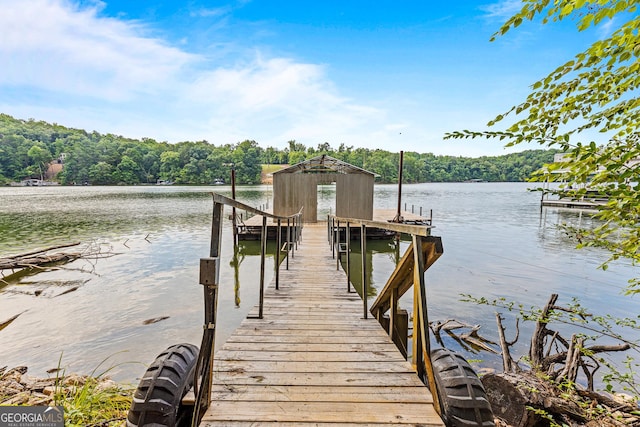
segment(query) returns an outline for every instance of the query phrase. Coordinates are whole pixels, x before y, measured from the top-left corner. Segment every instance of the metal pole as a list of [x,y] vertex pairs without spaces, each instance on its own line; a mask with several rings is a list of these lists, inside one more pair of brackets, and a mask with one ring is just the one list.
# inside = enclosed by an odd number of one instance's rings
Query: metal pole
[[277,226],[276,249],[276,255],[275,260],[276,266],[276,270],[275,275],[276,273],[275,287],[277,291],[279,288],[279,279],[280,263],[281,241],[281,220],[282,219],[278,218],[277,222]]
[[[395,219],[394,217],[394,222],[401,222],[401,205],[402,191],[403,169],[403,151],[400,151],[399,163],[398,176],[398,192],[397,211]],[[406,206],[405,209],[406,211]]]
[[351,292],[351,288],[350,281],[351,283],[350,264],[350,224],[348,221],[346,224],[346,245],[347,251],[346,256],[347,284],[347,292]]
[[[232,206],[232,222],[233,236],[234,242],[237,242],[238,236],[236,216],[236,208]],[[231,173],[232,198],[232,199],[236,200],[236,189],[235,168],[233,167],[232,166]]]
[[331,244],[332,254],[332,258],[335,258],[335,244],[334,240],[335,238],[334,234],[335,230],[335,220],[333,217],[331,220]]
[[363,307],[363,311],[364,319],[368,319],[368,306],[367,297],[368,289],[366,277],[366,226],[361,224],[361,245],[362,267],[362,291]]
[[286,269],[289,270],[289,261],[290,247],[291,231],[290,220],[291,219],[287,218],[287,246]]
[[336,241],[337,250],[336,265],[336,270],[339,270],[340,266],[340,256],[341,258],[340,249],[340,222],[341,221],[337,220]]
[[291,249],[292,259],[295,258],[295,250],[297,249],[296,240],[296,227],[297,215],[292,218],[292,244]]
[[299,215],[296,215],[294,222],[294,242],[295,250],[299,249],[298,248],[298,238],[299,238],[298,234],[298,230],[300,218]]
[[260,278],[260,289],[259,310],[259,314],[258,316],[261,320],[263,317],[264,291],[265,273],[265,263],[267,240],[267,217],[263,216],[262,226],[261,241],[261,255]]

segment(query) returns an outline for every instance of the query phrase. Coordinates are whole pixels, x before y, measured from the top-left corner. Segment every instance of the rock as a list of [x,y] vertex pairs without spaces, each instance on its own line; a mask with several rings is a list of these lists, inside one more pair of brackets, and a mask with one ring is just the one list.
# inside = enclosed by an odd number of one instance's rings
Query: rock
[[30,406],[38,406],[47,405],[52,402],[53,402],[53,398],[50,396],[41,393],[33,392],[32,392],[27,403]]
[[64,377],[62,383],[65,386],[82,386],[84,385],[86,381],[86,377],[81,376],[76,374],[71,374],[69,375]]
[[118,387],[118,384],[114,381],[110,379],[106,378],[105,378],[98,383],[96,387],[96,391],[104,391],[110,389],[112,389]]
[[0,404],[8,406],[15,405],[23,405],[27,403],[29,401],[31,394],[29,391],[22,391],[12,396],[8,399],[1,402],[0,403]]
[[0,380],[4,381],[6,379],[14,379],[19,382],[20,382],[22,375],[23,375],[27,372],[28,368],[25,366],[18,366],[20,367],[13,368],[8,371],[0,377]]
[[52,396],[57,392],[58,388],[59,387],[53,386],[48,386],[44,388],[43,387],[42,393],[48,396]]

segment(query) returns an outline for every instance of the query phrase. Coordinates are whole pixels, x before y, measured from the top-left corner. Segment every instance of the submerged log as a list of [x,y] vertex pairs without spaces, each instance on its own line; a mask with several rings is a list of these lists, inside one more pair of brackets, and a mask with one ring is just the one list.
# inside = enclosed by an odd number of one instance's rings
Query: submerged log
[[19,313],[4,321],[0,322],[0,330],[2,330],[5,328],[15,320],[22,314],[24,313],[24,311],[20,313]]
[[71,247],[79,245],[81,242],[74,242],[72,243],[57,245],[31,251],[15,255],[0,257],[0,270],[11,269],[19,269],[33,267],[64,261],[70,261],[83,255],[80,253],[65,253],[61,252],[57,253],[49,254],[49,252],[59,249]]

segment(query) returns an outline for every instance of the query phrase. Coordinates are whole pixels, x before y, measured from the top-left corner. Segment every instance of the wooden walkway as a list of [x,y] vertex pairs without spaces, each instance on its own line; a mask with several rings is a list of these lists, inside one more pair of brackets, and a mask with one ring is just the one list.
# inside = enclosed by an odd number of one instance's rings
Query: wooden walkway
[[357,425],[395,425],[444,426],[433,406],[431,395],[373,316],[363,320],[363,304],[357,293],[347,293],[346,276],[342,270],[338,271],[327,242],[326,223],[305,225],[302,240],[288,271],[281,269],[279,290],[275,290],[273,281],[265,292],[264,319],[246,319],[215,355],[212,403],[201,421],[201,426],[276,425],[280,426]]

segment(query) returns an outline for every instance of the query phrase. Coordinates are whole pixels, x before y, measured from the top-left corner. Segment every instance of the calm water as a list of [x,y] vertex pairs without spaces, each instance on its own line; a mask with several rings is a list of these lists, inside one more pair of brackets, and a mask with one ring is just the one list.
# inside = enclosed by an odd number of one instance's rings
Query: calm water
[[[212,203],[208,193],[213,190],[229,196],[229,187],[80,187],[0,188],[0,256],[61,243],[81,240],[83,249],[99,255],[64,265],[58,270],[22,277],[0,286],[0,322],[22,312],[14,322],[0,332],[0,366],[28,365],[32,374],[39,375],[60,364],[69,371],[88,373],[97,368],[99,372],[113,366],[111,373],[116,379],[135,382],[155,356],[168,346],[180,342],[200,343],[202,318],[202,289],[198,282],[199,259],[208,255]],[[620,295],[628,279],[638,275],[638,269],[619,261],[604,272],[596,267],[606,259],[606,253],[594,248],[575,250],[575,244],[555,227],[562,222],[589,225],[590,218],[577,212],[549,209],[540,214],[539,194],[528,192],[529,183],[482,183],[478,184],[420,184],[403,186],[403,204],[434,211],[434,234],[443,238],[444,254],[426,274],[430,320],[454,318],[472,324],[483,324],[480,334],[496,340],[494,308],[460,302],[460,294],[506,298],[531,306],[544,304],[552,292],[559,292],[561,304],[577,296],[593,313],[637,317],[638,299]],[[259,260],[256,243],[241,244],[237,258],[240,268],[235,272],[230,225],[227,221],[223,244],[217,344],[221,344],[258,300]],[[381,288],[392,271],[397,254],[392,242],[376,242],[369,245],[373,267],[371,275],[374,291]],[[237,199],[257,207],[271,198],[271,186],[240,187]],[[383,184],[375,189],[375,208],[396,208],[397,187]],[[330,211],[335,193],[331,185],[319,189],[320,216]],[[484,366],[497,366],[499,359],[486,353],[466,355],[483,361]],[[531,328],[523,324],[517,349],[525,353]],[[273,258],[267,260],[268,281],[272,278]],[[508,340],[515,328],[507,315]],[[169,317],[157,323],[145,324],[146,319]]]

